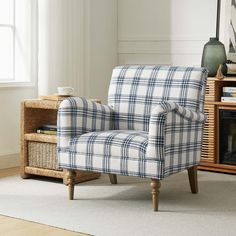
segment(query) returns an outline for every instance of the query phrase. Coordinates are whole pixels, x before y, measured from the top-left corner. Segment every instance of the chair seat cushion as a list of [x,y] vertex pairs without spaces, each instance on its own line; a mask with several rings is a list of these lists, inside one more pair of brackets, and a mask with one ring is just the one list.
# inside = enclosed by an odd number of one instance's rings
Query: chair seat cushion
[[82,135],[77,138],[72,139],[70,143],[72,149],[70,149],[73,153],[86,155],[88,157],[92,157],[93,155],[100,156],[105,158],[114,157],[112,158],[133,159],[137,159],[141,160],[145,159],[146,150],[148,142],[148,133],[143,131],[111,130],[107,131],[93,132],[87,133]]

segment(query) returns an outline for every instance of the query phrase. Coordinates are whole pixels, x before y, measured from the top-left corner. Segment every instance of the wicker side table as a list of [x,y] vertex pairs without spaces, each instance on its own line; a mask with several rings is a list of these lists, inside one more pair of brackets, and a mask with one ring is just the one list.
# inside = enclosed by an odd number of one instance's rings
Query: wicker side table
[[[61,101],[46,100],[38,99],[34,99],[30,100],[26,100],[21,103],[21,178],[28,178],[33,175],[48,176],[48,177],[61,178],[65,184],[67,184],[66,175],[62,169],[58,168],[58,165],[56,155],[56,151],[57,137],[53,135],[40,134],[36,133],[36,129],[45,124],[56,124],[57,120],[57,112]],[[85,171],[77,171],[76,181],[77,183],[99,178],[100,174],[101,173],[97,173]],[[95,98],[94,101],[101,102]]]

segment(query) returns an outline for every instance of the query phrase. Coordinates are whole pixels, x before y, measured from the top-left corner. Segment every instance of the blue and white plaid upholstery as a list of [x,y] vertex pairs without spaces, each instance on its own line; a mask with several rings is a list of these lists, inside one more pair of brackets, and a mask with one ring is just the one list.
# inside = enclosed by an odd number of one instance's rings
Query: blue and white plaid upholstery
[[108,101],[108,106],[94,103],[83,98],[69,98],[61,103],[58,114],[58,159],[60,168],[76,169],[144,177],[162,179],[167,176],[198,164],[200,160],[203,126],[206,118],[203,112],[204,94],[207,75],[207,71],[203,68],[154,66],[121,66],[114,69],[109,90]]
[[194,111],[203,111],[204,92],[206,79],[206,70],[199,68],[185,68],[177,67],[155,66],[146,66],[142,65],[140,66],[121,66],[114,69],[113,72],[108,95],[108,105],[114,109],[115,113],[115,129],[141,130],[148,131],[149,129],[149,121],[151,112],[161,101],[171,101],[175,102],[181,106],[188,108]]
[[65,100],[61,102],[60,107],[58,113],[57,127],[58,131],[58,146],[57,146],[59,157],[63,153],[68,154],[69,148],[69,143],[73,138],[78,137],[83,134],[89,132],[105,130],[109,130],[113,129],[113,110],[108,106],[102,105],[83,98],[78,97],[76,98],[70,98]]

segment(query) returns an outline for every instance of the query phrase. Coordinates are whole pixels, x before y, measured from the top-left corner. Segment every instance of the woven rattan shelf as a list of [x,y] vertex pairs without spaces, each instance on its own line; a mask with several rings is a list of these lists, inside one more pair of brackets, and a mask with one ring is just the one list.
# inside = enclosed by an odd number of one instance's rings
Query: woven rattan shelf
[[[21,178],[28,178],[34,175],[38,175],[63,179],[63,180],[66,185],[65,171],[59,169],[56,156],[56,149],[57,139],[56,135],[50,135],[40,134],[36,133],[37,128],[45,124],[56,124],[57,120],[57,112],[61,101],[46,100],[36,99],[30,99],[22,102],[21,107]],[[100,175],[99,173],[95,173],[83,171],[77,171],[77,176],[76,181],[81,182],[98,178]],[[93,100],[97,102],[100,100]]]
[[24,135],[25,140],[30,141],[44,142],[48,143],[52,143],[56,144],[57,142],[57,137],[54,135],[41,134],[33,133],[28,133]]

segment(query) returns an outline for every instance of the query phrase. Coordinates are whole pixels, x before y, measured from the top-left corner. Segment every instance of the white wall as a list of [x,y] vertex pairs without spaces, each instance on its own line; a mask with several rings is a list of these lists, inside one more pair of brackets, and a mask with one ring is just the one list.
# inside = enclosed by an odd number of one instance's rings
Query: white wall
[[203,46],[210,38],[215,36],[216,6],[217,1],[213,0],[140,0],[118,0],[118,46],[119,64],[145,63],[156,64],[167,64],[196,66],[200,65]]
[[[3,163],[6,163],[5,168],[10,167],[14,164],[11,159],[12,157],[18,164],[18,160],[16,159],[16,155],[11,155],[14,154],[19,153],[20,147],[20,104],[22,100],[29,98],[34,98],[37,96],[37,92],[36,87],[32,88],[21,87],[15,88],[2,88],[1,86],[0,91],[0,169],[2,168]],[[7,160],[3,159],[3,156],[7,156]]]

